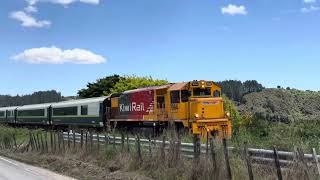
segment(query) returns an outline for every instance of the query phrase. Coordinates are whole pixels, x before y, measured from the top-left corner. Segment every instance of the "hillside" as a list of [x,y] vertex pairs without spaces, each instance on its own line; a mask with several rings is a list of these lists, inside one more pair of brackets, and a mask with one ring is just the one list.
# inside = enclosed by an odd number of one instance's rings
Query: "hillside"
[[303,120],[320,120],[320,92],[304,91],[297,90],[277,89],[265,89],[260,92],[255,92],[245,95],[243,98],[242,104],[238,107],[241,113],[251,112],[256,116],[260,118],[265,119],[272,121],[291,122]]

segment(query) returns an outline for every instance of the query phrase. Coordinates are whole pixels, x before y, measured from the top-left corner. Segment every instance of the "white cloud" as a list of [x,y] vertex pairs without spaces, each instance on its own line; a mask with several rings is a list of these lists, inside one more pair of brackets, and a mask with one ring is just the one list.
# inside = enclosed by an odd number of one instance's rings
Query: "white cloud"
[[12,57],[12,59],[27,62],[25,63],[36,64],[62,64],[66,63],[81,64],[98,64],[106,62],[106,60],[103,56],[95,54],[93,52],[83,49],[77,49],[79,48],[63,50],[54,46],[51,47],[44,47],[28,49],[19,54],[16,55]]
[[49,27],[51,24],[51,22],[47,20],[38,20],[33,16],[30,14],[39,12],[36,6],[37,3],[42,2],[58,4],[62,5],[66,7],[70,4],[77,2],[85,3],[93,5],[96,5],[100,3],[100,0],[26,0],[24,1],[28,4],[23,10],[11,12],[9,16],[13,19],[20,21],[21,21],[21,25],[25,27],[39,27],[37,28],[45,27]]
[[38,20],[29,14],[26,13],[22,11],[15,11],[10,14],[10,17],[19,21],[21,21],[21,25],[25,27],[39,27],[37,28],[45,27],[49,27],[51,24],[51,22],[46,20]]
[[303,0],[304,3],[311,4],[316,2],[316,0]]
[[222,15],[223,14],[238,15],[245,15],[247,14],[246,7],[242,5],[238,6],[237,5],[229,4],[228,6],[224,7],[221,8]]
[[79,1],[83,3],[94,4],[98,4],[101,2],[98,0],[81,0]]
[[78,2],[90,4],[94,4],[95,5],[100,3],[100,0],[39,0],[39,2],[48,2],[56,4],[60,4],[61,5],[66,6],[73,3]]
[[30,5],[24,8],[24,10],[25,12],[30,13],[34,13],[38,11],[36,7],[31,5]]
[[311,6],[309,7],[305,7],[301,9],[301,12],[304,13],[309,13],[313,12],[318,11],[320,10],[320,7],[315,6]]

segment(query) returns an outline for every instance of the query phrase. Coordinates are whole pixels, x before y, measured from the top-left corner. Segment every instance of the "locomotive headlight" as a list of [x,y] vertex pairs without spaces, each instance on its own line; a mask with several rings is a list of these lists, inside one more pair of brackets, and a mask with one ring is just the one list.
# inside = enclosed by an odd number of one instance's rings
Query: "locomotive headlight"
[[195,118],[199,118],[199,114],[195,113],[194,117],[195,115]]
[[230,112],[227,112],[226,114],[229,118],[230,116]]

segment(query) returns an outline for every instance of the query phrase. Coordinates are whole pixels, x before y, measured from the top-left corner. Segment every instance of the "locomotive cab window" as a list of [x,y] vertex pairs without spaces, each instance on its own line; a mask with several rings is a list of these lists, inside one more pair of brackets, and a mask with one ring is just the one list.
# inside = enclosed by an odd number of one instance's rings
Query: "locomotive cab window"
[[186,90],[181,90],[181,101],[184,102],[188,102],[190,95],[190,91]]
[[157,96],[157,108],[160,109],[164,109],[165,107],[165,97],[163,96]]
[[180,91],[178,90],[174,90],[176,91],[171,91],[170,94],[171,103],[180,103]]
[[221,92],[217,90],[215,90],[213,94],[214,97],[220,97],[221,96]]
[[194,88],[193,91],[193,96],[211,96],[211,88]]
[[82,106],[81,107],[81,115],[88,115],[88,106],[86,105]]
[[5,116],[5,112],[4,111],[0,111],[0,117],[4,117]]

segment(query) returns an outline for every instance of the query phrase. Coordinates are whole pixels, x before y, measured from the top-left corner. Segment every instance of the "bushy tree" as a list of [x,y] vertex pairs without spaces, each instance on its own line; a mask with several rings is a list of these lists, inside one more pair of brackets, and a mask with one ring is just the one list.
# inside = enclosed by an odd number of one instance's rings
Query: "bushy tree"
[[119,81],[123,79],[124,78],[116,74],[114,74],[114,75],[99,79],[96,82],[92,83],[88,83],[86,88],[82,89],[78,91],[78,95],[83,98],[98,97],[105,95],[109,95],[114,87]]
[[236,80],[227,80],[225,81],[218,82],[222,89],[222,93],[232,100],[240,103],[241,102],[244,95],[247,94],[254,92],[259,92],[263,90],[265,88],[255,80],[250,80],[243,82]]
[[120,76],[115,74],[115,75],[104,77],[106,78],[98,79],[96,82],[92,83],[88,83],[86,88],[82,89],[78,91],[78,95],[83,98],[97,97],[111,95],[109,94],[124,92],[124,91],[138,88],[154,86],[160,86],[158,85],[168,84],[169,82],[165,80],[161,80],[153,79],[153,78],[149,76],[145,77],[131,76]]
[[[154,79],[150,76],[141,77],[133,76],[124,76],[120,81],[115,84],[111,91],[113,93],[118,93],[123,92],[127,90],[129,90],[146,87],[156,86],[165,85],[163,84],[168,84],[170,83],[166,80],[162,80]],[[105,95],[107,95],[106,93]]]

